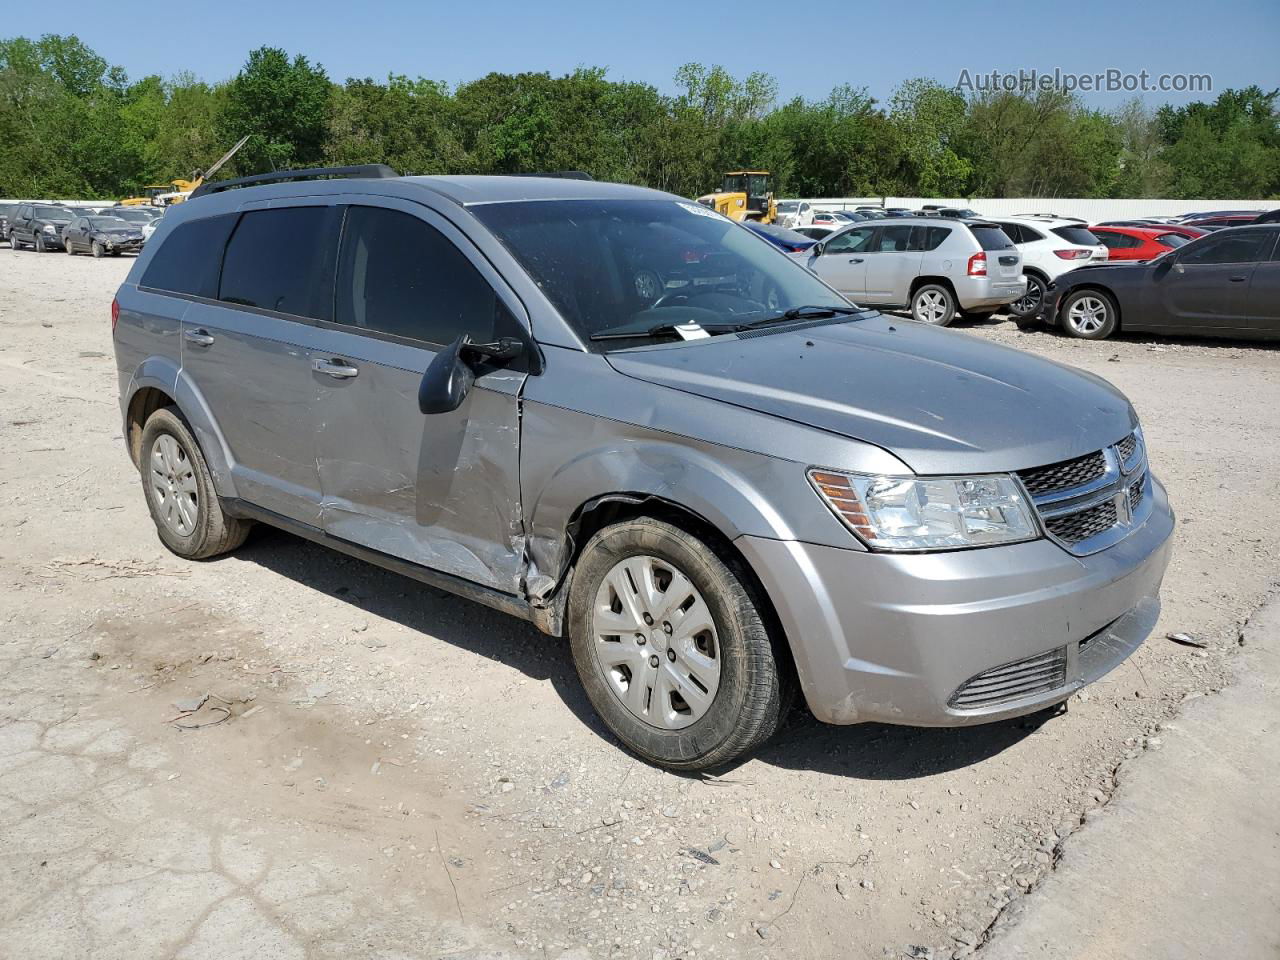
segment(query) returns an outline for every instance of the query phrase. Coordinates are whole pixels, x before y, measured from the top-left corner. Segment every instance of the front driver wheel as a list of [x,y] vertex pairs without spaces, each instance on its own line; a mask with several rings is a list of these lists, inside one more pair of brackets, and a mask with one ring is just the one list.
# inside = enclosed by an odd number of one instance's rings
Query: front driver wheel
[[44,239],[42,235],[36,232],[34,239],[33,248],[35,252],[40,253],[46,252],[46,247]]
[[221,508],[208,467],[192,433],[173,406],[155,411],[146,421],[140,443],[140,470],[147,504],[161,541],[173,552],[187,559],[204,559],[233,549],[244,542],[250,523],[226,515]]
[[948,326],[956,314],[956,305],[954,297],[949,289],[939,284],[926,284],[918,289],[913,296],[911,308],[913,318],[918,321],[939,326]]
[[587,542],[573,575],[569,601],[569,631],[575,665],[591,702],[610,730],[631,750],[650,761],[674,770],[698,770],[721,765],[757,747],[775,732],[789,704],[791,685],[758,602],[734,559],[726,561],[696,537],[660,520],[640,518],[604,528]]
[[1101,340],[1111,335],[1118,327],[1118,311],[1113,299],[1107,294],[1097,290],[1084,290],[1069,294],[1059,312],[1060,321],[1068,333],[1079,338],[1091,340]]

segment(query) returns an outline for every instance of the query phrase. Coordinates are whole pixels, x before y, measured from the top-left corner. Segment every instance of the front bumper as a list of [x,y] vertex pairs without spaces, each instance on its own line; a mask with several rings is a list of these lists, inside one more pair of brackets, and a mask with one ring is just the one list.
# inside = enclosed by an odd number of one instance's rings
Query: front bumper
[[[1075,557],[1046,539],[1011,546],[928,554],[887,554],[744,536],[736,541],[772,599],[793,652],[806,701],[817,719],[836,724],[875,721],[918,726],[961,726],[1020,716],[1060,702],[1123,662],[1149,634],[1159,613],[1159,588],[1169,560],[1174,519],[1163,486],[1153,482],[1153,510],[1145,523],[1113,547],[1086,557]],[[970,707],[969,682],[1021,661],[1044,657],[1062,661],[1061,681],[1015,698]]]

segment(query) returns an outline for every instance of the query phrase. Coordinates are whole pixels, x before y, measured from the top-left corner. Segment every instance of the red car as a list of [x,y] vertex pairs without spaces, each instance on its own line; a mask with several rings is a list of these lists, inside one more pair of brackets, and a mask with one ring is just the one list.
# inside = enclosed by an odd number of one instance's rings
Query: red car
[[1096,226],[1088,229],[1108,249],[1109,261],[1129,261],[1150,260],[1187,243],[1192,239],[1180,232],[1167,227],[1128,227]]
[[1177,224],[1152,224],[1151,228],[1156,229],[1163,233],[1174,233],[1182,236],[1189,240],[1197,239],[1199,237],[1207,235],[1210,231],[1193,225]]

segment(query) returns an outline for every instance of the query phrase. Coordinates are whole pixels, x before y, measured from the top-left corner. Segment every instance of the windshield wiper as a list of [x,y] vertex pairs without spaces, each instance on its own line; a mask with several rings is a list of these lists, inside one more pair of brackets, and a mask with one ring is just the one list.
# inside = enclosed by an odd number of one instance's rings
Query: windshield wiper
[[779,323],[790,322],[805,318],[821,318],[827,316],[859,314],[865,312],[862,308],[850,306],[842,306],[806,305],[789,309],[781,314],[739,325],[739,329],[750,329]]
[[[631,327],[609,328],[589,336],[590,341],[601,341],[655,337],[670,334],[679,335],[678,328],[688,326],[688,320],[684,323],[663,323],[647,327]],[[700,323],[696,326],[708,333],[717,333],[732,332],[742,328],[742,324],[724,323]]]

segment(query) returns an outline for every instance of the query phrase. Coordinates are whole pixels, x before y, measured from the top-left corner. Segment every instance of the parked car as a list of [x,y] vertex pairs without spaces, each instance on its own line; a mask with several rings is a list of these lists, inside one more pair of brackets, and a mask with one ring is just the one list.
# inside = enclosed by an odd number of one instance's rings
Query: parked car
[[915,320],[941,326],[951,323],[958,310],[965,319],[983,319],[1026,294],[1021,254],[997,224],[979,221],[940,222],[937,217],[853,225],[814,245],[808,264],[816,274],[857,304],[910,309]]
[[5,204],[0,204],[0,242],[8,242],[9,236],[9,219],[15,215],[19,205],[17,204],[7,203]]
[[1252,225],[1221,229],[1150,261],[1087,266],[1060,276],[1046,294],[1043,318],[1074,336],[1089,339],[1104,339],[1118,330],[1264,339],[1280,338],[1280,253],[1277,249],[1280,225]]
[[1103,261],[1109,258],[1107,250],[1091,232],[1074,220],[1048,217],[1013,217],[995,221],[1018,248],[1023,258],[1023,272],[1028,283],[1024,296],[1010,304],[1009,312],[1016,318],[1037,316],[1042,306],[1044,294],[1050,282],[1063,273],[1089,261]]
[[743,225],[748,229],[762,236],[771,243],[790,255],[804,254],[817,240],[800,232],[787,229],[771,224],[763,224],[752,221],[746,221]]
[[141,230],[142,241],[144,244],[150,240],[160,223],[160,218],[154,218],[147,223],[142,225]]
[[[265,522],[565,635],[590,702],[620,742],[647,760],[685,771],[719,765],[756,748],[781,724],[796,686],[820,721],[957,726],[1028,714],[1060,702],[1125,661],[1154,626],[1174,521],[1130,402],[1103,380],[1028,354],[856,309],[816,277],[735,225],[682,198],[624,185],[528,177],[396,177],[272,182],[290,171],[217,184],[173,210],[119,289],[111,313],[125,442],[160,540],[181,558],[207,558],[240,546],[252,521]],[[636,249],[665,262],[694,247],[735,264],[741,292],[685,289],[651,304],[624,281]],[[950,244],[987,226],[923,223]],[[777,290],[777,308],[750,299],[746,287]]]
[[129,222],[136,224],[140,227],[146,224],[159,220],[164,214],[164,208],[137,206],[128,207],[124,206],[110,207],[110,215],[116,216]]
[[1161,226],[1131,227],[1099,226],[1090,230],[1108,250],[1110,260],[1146,260],[1153,259],[1172,249],[1182,246],[1190,242],[1189,238]]
[[810,203],[798,200],[783,200],[777,202],[777,212],[775,223],[780,226],[792,229],[799,226],[806,226],[813,222],[813,215],[814,211]]
[[864,222],[864,221],[878,218],[873,216],[867,211],[840,210],[834,212],[848,222]]
[[846,225],[855,221],[838,213],[827,211],[813,211],[811,223],[814,225],[838,228]]
[[1154,221],[1149,226],[1158,227],[1163,233],[1177,234],[1189,240],[1193,240],[1206,235],[1212,231],[1203,228],[1174,223],[1162,223]]
[[1239,226],[1253,223],[1258,215],[1258,211],[1225,211],[1214,213],[1192,214],[1179,221],[1183,225],[1199,227],[1205,229],[1212,229],[1230,226]]
[[941,207],[933,211],[934,215],[948,218],[959,219],[982,219],[981,215],[970,208]]
[[1256,224],[1280,223],[1280,209],[1278,209],[1260,214],[1253,222]]
[[818,226],[812,225],[808,226],[795,228],[795,232],[805,236],[814,240],[821,240],[826,238],[836,232],[836,228],[827,226]]
[[60,249],[62,245],[61,237],[63,228],[70,222],[74,215],[68,208],[58,205],[38,203],[26,203],[19,206],[10,224],[9,242],[14,249],[30,247],[37,252]]
[[96,259],[106,255],[117,256],[125,252],[135,253],[140,250],[143,242],[142,228],[119,217],[97,216],[77,216],[63,229],[62,240],[63,248],[69,254],[73,255],[78,252],[91,253]]
[[883,216],[887,218],[897,218],[908,217],[913,215],[912,211],[908,208],[900,207],[885,208],[882,212]]

